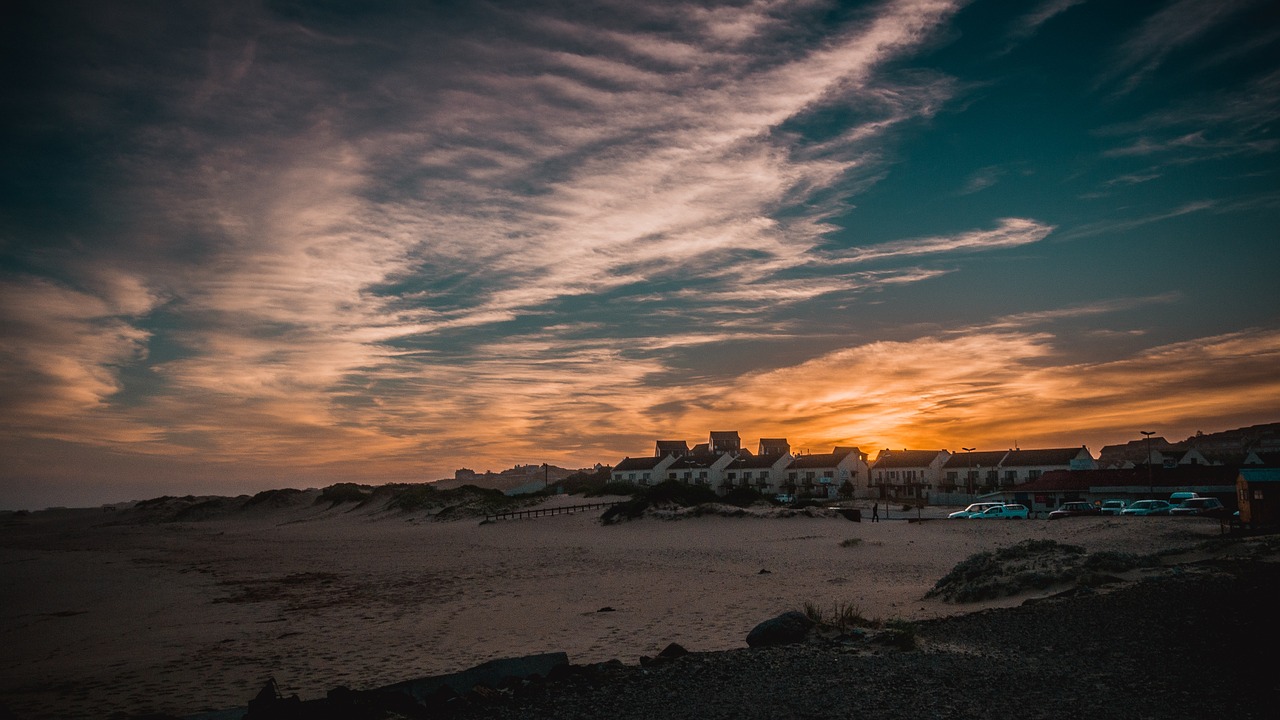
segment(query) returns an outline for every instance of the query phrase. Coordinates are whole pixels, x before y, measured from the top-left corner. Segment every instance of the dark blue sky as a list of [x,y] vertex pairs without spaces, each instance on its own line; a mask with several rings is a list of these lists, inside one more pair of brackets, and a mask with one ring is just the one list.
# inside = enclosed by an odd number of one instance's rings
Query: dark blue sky
[[1280,8],[1266,0],[921,2],[547,3],[9,3],[3,13],[5,66],[0,209],[1,508],[357,481],[421,480],[533,461],[578,467],[648,452],[657,437],[700,439],[712,428],[789,438],[797,448],[1077,446],[1125,442],[1147,428],[1171,438],[1273,420],[1280,387],[1278,122],[1280,114]]

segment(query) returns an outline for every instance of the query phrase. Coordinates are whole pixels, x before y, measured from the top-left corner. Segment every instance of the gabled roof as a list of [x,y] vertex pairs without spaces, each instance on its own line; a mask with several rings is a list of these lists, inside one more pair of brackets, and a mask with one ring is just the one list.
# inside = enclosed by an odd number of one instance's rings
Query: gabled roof
[[904,450],[883,451],[874,464],[875,468],[901,468],[928,467],[944,450]]
[[952,455],[942,466],[947,469],[992,468],[998,465],[1003,458],[1007,455],[1008,451],[989,451],[961,452]]
[[651,470],[661,463],[665,458],[653,457],[648,457],[634,458],[626,457],[614,467],[614,472],[622,471]]
[[685,440],[657,440],[656,445],[657,455],[661,456],[669,454],[680,456],[688,453],[689,449]]
[[760,438],[759,443],[760,454],[780,455],[790,451],[790,446],[786,438]]
[[1084,448],[1080,447],[1069,448],[1014,450],[1008,452],[1001,463],[1001,467],[1016,467],[1061,465],[1066,466],[1070,465],[1071,461],[1079,455]]
[[788,464],[788,468],[804,469],[817,468],[833,468],[857,450],[853,448],[837,448],[835,452],[830,453],[812,454],[797,456]]
[[770,468],[783,457],[780,455],[740,455],[726,467],[727,470],[747,469]]
[[1276,451],[1254,451],[1252,454],[1261,462],[1263,467],[1280,467],[1280,452]]

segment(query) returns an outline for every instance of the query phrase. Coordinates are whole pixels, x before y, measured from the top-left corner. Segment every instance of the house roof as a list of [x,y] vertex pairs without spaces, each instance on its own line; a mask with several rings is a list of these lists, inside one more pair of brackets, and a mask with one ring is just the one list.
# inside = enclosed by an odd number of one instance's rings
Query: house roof
[[740,455],[725,468],[729,470],[743,469],[770,468],[779,461],[782,455]]
[[1239,475],[1248,483],[1280,483],[1280,468],[1246,468],[1239,471]]
[[701,455],[693,455],[680,458],[675,461],[669,468],[670,470],[687,469],[707,469],[720,460],[720,456],[705,454]]
[[1127,469],[1069,470],[1056,470],[1047,472],[1038,478],[1009,489],[1015,492],[1050,492],[1083,491],[1103,487],[1140,489],[1151,487],[1165,488],[1187,486],[1234,486],[1237,470],[1222,466],[1186,465],[1169,468],[1152,466],[1150,477],[1145,466]]
[[670,454],[681,455],[688,452],[688,447],[686,441],[682,440],[658,440],[656,443],[656,449],[660,455]]
[[1267,467],[1280,467],[1280,451],[1255,451],[1253,454]]
[[835,452],[829,453],[813,454],[797,456],[789,463],[788,468],[806,469],[813,468],[833,468],[856,450],[851,448],[838,448]]
[[626,457],[614,467],[614,472],[621,471],[650,470],[654,468],[666,458],[646,457],[634,458]]
[[875,468],[928,467],[944,450],[905,450],[882,451],[874,464]]
[[776,455],[789,452],[790,446],[786,438],[760,438],[758,446],[762,454],[772,454]]
[[950,456],[942,467],[949,469],[963,469],[983,467],[990,468],[997,466],[1009,451],[996,451],[958,452]]
[[1056,465],[1070,465],[1071,461],[1081,453],[1083,446],[1073,448],[1035,449],[1009,451],[1001,463],[1001,467],[1018,467]]

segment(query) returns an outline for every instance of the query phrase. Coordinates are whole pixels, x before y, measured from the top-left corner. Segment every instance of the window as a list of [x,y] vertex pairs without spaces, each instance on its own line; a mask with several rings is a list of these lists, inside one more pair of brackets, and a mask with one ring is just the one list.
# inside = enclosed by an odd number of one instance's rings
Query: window
[[1042,471],[1038,469],[1028,470],[1028,479],[1033,480],[1041,476]]
[[833,478],[834,476],[834,471],[832,470],[824,470],[823,473],[823,477],[826,478]]
[[949,471],[946,475],[947,483],[955,484],[958,480],[958,472],[953,471]]
[[750,481],[752,478],[753,473],[750,471],[745,471],[743,474],[743,480]]

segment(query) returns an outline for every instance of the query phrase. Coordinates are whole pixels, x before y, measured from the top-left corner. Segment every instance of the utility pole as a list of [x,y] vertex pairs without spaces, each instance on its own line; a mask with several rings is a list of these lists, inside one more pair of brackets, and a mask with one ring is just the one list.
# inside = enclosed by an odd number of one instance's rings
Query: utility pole
[[977,447],[962,447],[962,450],[967,453],[967,465],[966,482],[970,495],[975,494],[975,487],[972,464],[972,453]]
[[1149,489],[1149,495],[1154,495],[1152,471],[1151,436],[1155,434],[1154,431],[1139,431],[1145,437],[1146,447],[1146,460]]

